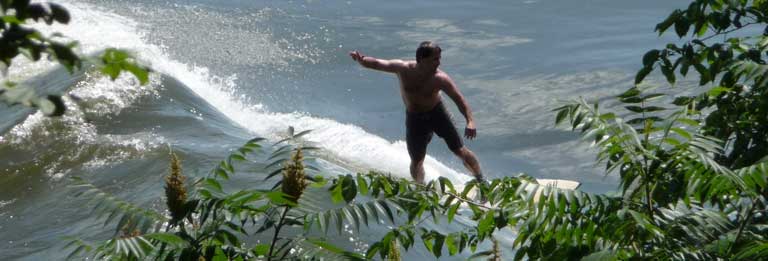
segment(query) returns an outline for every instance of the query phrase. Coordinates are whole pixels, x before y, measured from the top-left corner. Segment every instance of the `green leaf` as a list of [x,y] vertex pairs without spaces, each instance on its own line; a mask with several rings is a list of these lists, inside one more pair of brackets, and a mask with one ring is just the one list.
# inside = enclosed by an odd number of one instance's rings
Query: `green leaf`
[[344,196],[342,194],[342,186],[343,182],[339,180],[336,184],[331,187],[331,196],[332,202],[337,204],[338,203],[342,202],[344,200]]
[[673,70],[671,66],[668,66],[664,65],[666,66],[661,66],[661,70],[667,80],[669,84],[674,85],[676,80],[674,71]]
[[684,106],[690,104],[696,98],[692,97],[689,97],[684,96],[680,97],[676,97],[672,103],[675,105],[680,106]]
[[295,139],[296,139],[301,137],[311,132],[313,130],[306,130],[299,133],[291,136]]
[[324,240],[314,239],[310,239],[306,240],[313,244],[333,253],[344,255],[345,257],[350,258],[353,260],[363,260],[366,258],[365,257],[359,254],[351,252],[346,251]]
[[359,205],[355,205],[351,206],[354,211],[359,218],[362,219],[366,226],[369,226],[368,218],[369,219],[366,208],[362,205],[358,204]]
[[495,227],[494,210],[492,209],[485,213],[485,217],[481,220],[479,222],[477,226],[479,236],[480,235],[485,235],[490,232],[492,232]]
[[718,96],[725,92],[730,92],[732,89],[720,86],[719,86],[711,89],[707,92],[708,96],[713,98]]
[[272,204],[279,205],[285,205],[294,206],[297,204],[296,203],[292,201],[287,199],[286,196],[283,192],[279,191],[274,191],[266,193],[267,198],[269,199]]
[[[482,257],[489,256],[493,254],[493,251],[491,250],[486,250],[488,251],[484,251],[478,252],[470,256],[468,259],[471,260]],[[519,251],[518,254],[520,253],[524,253],[521,251]]]
[[25,23],[20,20],[14,15],[4,15],[6,16],[2,16],[2,20],[6,23],[13,24],[21,24]]
[[457,192],[455,188],[450,180],[444,177],[439,177],[438,180],[439,181],[441,186],[442,192],[445,192],[445,188],[443,187],[448,187],[450,193],[456,194]]
[[655,27],[655,31],[658,31],[660,35],[664,33],[670,26],[674,24],[674,23],[681,15],[682,14],[680,10],[676,10],[670,14],[665,20],[660,23]]
[[218,166],[214,171],[216,175],[226,180],[229,179],[229,176],[225,170],[220,166]]
[[664,142],[673,146],[678,146],[682,143],[679,140],[669,137],[663,139]]
[[358,233],[360,230],[360,223],[359,218],[354,211],[355,210],[349,210],[351,209],[345,207],[345,208],[340,209],[346,218],[347,222],[351,224],[355,229]]
[[313,180],[311,184],[311,187],[318,188],[323,188],[327,184],[327,180],[322,176],[318,175],[313,177]]
[[626,109],[636,113],[651,112],[666,110],[666,108],[655,106],[648,106],[644,107],[636,106],[625,106]]
[[239,161],[246,161],[246,159],[243,155],[237,154],[232,154],[231,156],[230,154],[230,159],[233,159]]
[[660,93],[651,93],[653,94],[649,94],[642,97],[642,100],[646,102],[654,100],[660,97],[666,96],[666,94]]
[[454,255],[458,252],[458,249],[455,242],[454,241],[454,236],[451,234],[449,234],[446,239],[445,242],[446,246],[447,246],[449,251],[449,255],[453,256]]
[[49,95],[44,98],[40,98],[36,99],[34,104],[39,108],[41,112],[45,114],[46,116],[50,116],[54,117],[61,116],[65,113],[66,107],[63,101],[60,96],[53,95]]
[[381,202],[376,201],[375,203],[374,201],[374,205],[381,213],[386,214],[387,218],[388,217],[392,224],[395,224],[394,217],[393,213],[388,205],[385,201],[381,201]]
[[211,188],[215,190],[215,192],[218,192],[223,193],[223,191],[222,187],[220,183],[214,179],[205,179],[204,181],[207,187]]
[[607,113],[600,115],[599,119],[607,121],[612,120],[616,118],[616,115],[613,113]]
[[175,247],[180,248],[184,247],[188,245],[188,242],[176,235],[171,233],[151,233],[153,234],[148,234],[144,235],[145,238],[157,240],[164,243],[171,245]]
[[110,64],[103,66],[100,70],[102,73],[110,77],[112,79],[110,80],[115,80],[119,75],[120,71],[120,67],[116,65]]
[[371,260],[380,250],[381,252],[382,244],[381,242],[377,242],[370,246],[366,252],[365,258]]
[[768,48],[768,36],[761,36],[761,38],[758,43],[758,46],[761,50],[766,48],[767,46]]
[[341,235],[343,226],[342,227],[343,221],[343,215],[341,211],[337,210],[334,214],[335,214],[334,218],[336,221],[336,225],[338,234]]
[[435,234],[435,238],[433,247],[432,251],[435,256],[435,257],[439,258],[442,254],[442,248],[446,237],[440,234]]
[[368,185],[365,179],[362,175],[358,174],[357,177],[357,179],[358,189],[362,195],[368,195]]
[[645,78],[653,69],[653,67],[649,66],[645,66],[647,67],[643,67],[636,75],[635,79],[635,83],[636,85],[642,82]]
[[379,211],[378,213],[377,208],[375,205],[374,201],[370,201],[364,205],[363,206],[366,213],[370,213],[377,223],[381,223],[384,222],[380,220]]
[[650,121],[657,122],[663,121],[664,119],[654,116],[650,116],[652,117],[644,117],[632,119],[626,122],[628,124],[636,125],[637,124],[645,124],[646,121]]
[[139,81],[141,85],[148,83],[148,69],[137,64],[129,53],[125,51],[112,48],[108,48],[102,55],[101,59],[104,64],[101,69],[102,72],[107,75],[113,80],[119,76],[120,72],[124,70],[129,72],[135,76]]
[[675,31],[680,38],[684,37],[687,33],[691,25],[687,18],[683,17],[679,17],[675,23]]
[[329,221],[330,217],[329,211],[324,213],[318,213],[317,215],[317,219],[320,230],[327,234],[328,229],[330,220]]
[[566,117],[568,113],[568,109],[566,108],[559,110],[557,114],[556,113],[556,118],[555,125],[557,125],[561,123]]
[[71,46],[60,43],[55,42],[51,42],[49,46],[50,49],[59,63],[65,67],[69,72],[73,72],[74,68],[79,68],[81,63],[80,59],[73,51]]
[[56,21],[63,24],[67,24],[71,19],[69,12],[61,5],[54,3],[48,3],[49,7],[51,11],[52,18]]
[[257,244],[254,248],[254,252],[257,257],[260,256],[265,256],[268,254],[270,247],[270,245],[268,244]]
[[655,61],[658,60],[660,52],[660,50],[654,49],[649,51],[643,56],[642,60],[643,64],[644,67],[648,67],[652,66]]
[[621,98],[627,98],[636,96],[642,93],[641,92],[637,87],[633,87],[616,97]]
[[581,260],[583,261],[606,261],[619,260],[619,259],[614,251],[615,250],[603,250],[595,252],[594,252],[586,256]]
[[622,98],[618,99],[623,103],[639,103],[643,102],[643,100],[642,98],[637,96],[632,96],[634,97]]
[[342,191],[343,199],[348,203],[352,201],[357,195],[357,187],[353,176],[348,174],[349,175],[344,176],[342,182]]
[[447,217],[449,223],[451,223],[461,203],[459,202],[455,203],[457,204],[452,205],[448,212]]
[[687,131],[683,129],[675,127],[671,128],[670,127],[670,132],[671,131],[685,138],[690,140],[692,137],[692,135]]
[[578,113],[578,114],[574,120],[573,119],[572,125],[573,129],[577,128],[579,125],[583,120],[586,115],[586,113],[582,112],[580,113]]
[[708,69],[701,64],[699,63],[693,63],[694,67],[700,75],[700,80],[699,85],[704,85],[708,82],[711,81],[711,77]]

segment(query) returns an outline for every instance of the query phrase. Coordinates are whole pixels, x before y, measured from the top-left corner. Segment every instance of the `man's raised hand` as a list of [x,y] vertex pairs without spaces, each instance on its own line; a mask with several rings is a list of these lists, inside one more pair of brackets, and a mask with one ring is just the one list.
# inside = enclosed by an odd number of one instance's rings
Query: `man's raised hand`
[[360,52],[356,50],[349,53],[349,54],[352,58],[354,61],[361,62],[364,56],[365,55],[360,54]]

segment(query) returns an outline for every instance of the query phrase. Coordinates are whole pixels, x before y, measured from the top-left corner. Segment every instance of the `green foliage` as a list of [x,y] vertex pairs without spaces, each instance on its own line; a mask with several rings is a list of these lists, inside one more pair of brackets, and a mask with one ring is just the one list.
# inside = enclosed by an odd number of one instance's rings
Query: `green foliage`
[[[765,111],[768,70],[764,57],[768,47],[768,29],[761,35],[728,37],[729,33],[753,27],[768,28],[768,5],[763,1],[723,1],[696,0],[691,2],[687,9],[678,9],[673,12],[655,28],[661,35],[674,25],[675,31],[678,36],[687,40],[681,45],[669,44],[663,49],[650,51],[643,56],[643,68],[638,72],[635,84],[640,83],[654,68],[660,68],[669,82],[674,84],[676,80],[675,71],[685,77],[692,65],[697,72],[700,86],[708,86],[698,96],[688,97],[675,105],[688,107],[691,113],[709,112],[705,116],[702,133],[726,142],[725,147],[729,150],[715,159],[722,165],[734,168],[744,167],[755,163],[768,153],[766,121],[768,117]],[[713,41],[718,36],[722,36],[724,41]]]
[[5,86],[0,86],[0,100],[10,105],[21,104],[30,107],[39,108],[46,116],[60,116],[64,114],[66,107],[61,97],[56,95],[38,96],[33,88],[22,86],[18,86],[14,83],[6,82]]
[[[71,19],[68,11],[61,5],[54,3],[31,3],[27,0],[2,0],[0,4],[0,13],[2,17],[0,21],[0,65],[3,77],[7,76],[7,68],[11,66],[14,58],[21,55],[32,61],[38,61],[42,58],[47,57],[54,59],[71,73],[82,68],[87,59],[81,58],[75,51],[77,42],[65,42],[64,36],[56,32],[49,37],[27,25],[30,20],[36,22],[42,21],[49,25],[56,23],[67,24]],[[66,106],[59,95],[48,94],[38,95],[33,86],[28,86],[6,81],[0,87],[0,101],[10,105],[20,104],[28,107],[39,108],[46,116],[60,116],[64,114]],[[142,85],[147,83],[149,68],[141,65],[126,51],[109,48],[102,54],[100,59],[91,61],[102,72],[110,76],[113,80],[123,71],[127,71],[134,75]]]
[[73,177],[71,187],[75,192],[74,196],[79,197],[88,197],[90,200],[87,205],[93,206],[92,212],[97,214],[97,218],[102,218],[106,217],[104,224],[105,226],[120,217],[117,225],[115,229],[115,236],[125,232],[132,233],[137,230],[141,233],[145,233],[149,231],[155,230],[157,226],[168,220],[164,216],[154,211],[141,208],[130,203],[119,199],[100,189],[78,177]]
[[[237,173],[235,166],[237,161],[249,161],[250,153],[262,151],[261,138],[252,139],[236,150],[217,165],[208,176],[193,182],[194,191],[186,198],[182,197],[184,202],[174,202],[173,206],[183,209],[172,211],[171,219],[119,200],[76,177],[73,187],[87,192],[75,195],[91,197],[91,201],[99,202],[94,212],[100,215],[111,215],[106,223],[113,221],[112,217],[122,213],[125,217],[120,222],[113,238],[92,246],[78,239],[71,240],[69,247],[76,247],[70,256],[86,255],[95,258],[138,260],[147,258],[195,260],[202,258],[207,259],[248,260],[261,257],[267,259],[286,259],[292,249],[304,248],[309,250],[305,254],[330,258],[363,259],[362,255],[340,249],[321,239],[311,238],[306,234],[291,238],[279,237],[281,228],[285,226],[302,227],[302,221],[308,216],[297,208],[303,192],[292,196],[286,194],[281,186],[293,186],[300,183],[285,182],[285,179],[298,178],[312,180],[315,186],[326,186],[324,179],[307,176],[305,172],[313,168],[296,168],[310,157],[297,157],[299,150],[312,151],[312,147],[296,146],[294,141],[308,132],[303,132],[271,145],[278,148],[269,155],[268,160],[285,164],[269,164],[266,170],[276,168],[280,171],[302,173],[294,176],[286,175],[270,190],[249,189],[234,191],[227,189],[227,181]],[[185,180],[178,160],[174,155],[167,186],[174,192],[166,194],[178,201],[181,189]],[[267,244],[246,245],[243,240],[247,237],[272,230],[275,237]],[[172,220],[163,228],[156,226],[168,220]],[[152,229],[145,228],[147,223],[155,225]],[[293,189],[303,190],[307,188],[301,186]],[[140,225],[145,225],[139,230],[134,230]],[[118,207],[105,208],[101,205]]]
[[[767,26],[768,8],[764,1],[700,1],[691,2],[687,9],[675,10],[655,28],[661,34],[673,27],[676,34],[687,41],[680,46],[670,43],[663,49],[648,51],[642,58],[643,66],[636,75],[635,84],[639,84],[657,67],[669,84],[675,85],[678,73],[685,78],[691,66],[695,69],[702,89],[699,95],[675,97],[670,105],[663,105],[665,93],[648,93],[644,85],[637,85],[617,97],[629,112],[623,119],[600,111],[598,104],[589,104],[583,99],[556,109],[556,123],[567,121],[598,149],[597,162],[605,164],[606,174],[619,174],[621,197],[609,198],[601,204],[574,205],[561,193],[543,195],[540,204],[533,219],[524,221],[531,230],[521,230],[517,242],[523,242],[517,253],[519,258],[542,258],[583,257],[591,259],[730,259],[753,260],[765,258],[761,245],[765,243],[765,185],[767,178],[761,159],[768,156],[765,144],[768,138],[764,123],[767,115],[765,111],[766,69],[763,56],[768,40],[765,35],[727,38],[727,34],[751,26]],[[556,221],[541,217],[542,213],[554,216]],[[714,37],[723,35],[724,42],[716,42]],[[559,235],[579,235],[565,240]]]
[[148,70],[138,65],[134,58],[131,57],[127,52],[112,48],[108,48],[101,56],[102,65],[100,71],[108,76],[114,81],[122,71],[127,71],[134,75],[139,81],[141,85],[148,83]]

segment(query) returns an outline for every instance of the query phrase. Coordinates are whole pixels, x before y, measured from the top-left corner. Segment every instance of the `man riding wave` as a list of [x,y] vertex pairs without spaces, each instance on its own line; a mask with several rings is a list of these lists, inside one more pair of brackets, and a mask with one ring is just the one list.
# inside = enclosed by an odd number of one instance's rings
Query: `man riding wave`
[[451,119],[450,115],[441,101],[440,92],[444,92],[457,106],[466,119],[466,124],[464,135],[469,140],[476,138],[477,132],[471,110],[466,100],[448,74],[438,68],[440,64],[441,54],[441,48],[433,42],[425,41],[420,44],[416,52],[416,61],[411,61],[378,59],[370,56],[365,56],[357,51],[353,51],[348,54],[363,67],[396,74],[400,81],[400,91],[406,110],[406,140],[408,152],[411,160],[410,169],[411,175],[416,182],[424,184],[424,172],[423,163],[428,145],[434,133],[443,138],[451,151],[462,160],[465,167],[479,180],[484,180],[478,160],[474,153],[464,145]]

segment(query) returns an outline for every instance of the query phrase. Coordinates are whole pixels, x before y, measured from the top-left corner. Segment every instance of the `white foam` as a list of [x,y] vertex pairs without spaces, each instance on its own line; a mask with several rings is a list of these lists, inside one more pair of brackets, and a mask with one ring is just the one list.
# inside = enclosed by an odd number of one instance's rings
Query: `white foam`
[[10,200],[0,200],[0,209],[7,205],[8,205],[16,201],[16,199],[12,199]]
[[[100,50],[108,46],[134,50],[139,58],[148,62],[155,71],[174,77],[225,115],[255,135],[273,139],[278,139],[277,133],[285,131],[291,125],[298,131],[310,129],[314,132],[304,137],[343,160],[355,165],[387,172],[403,177],[409,177],[409,158],[403,141],[390,142],[376,135],[367,132],[357,126],[337,122],[330,119],[321,119],[298,113],[274,113],[265,111],[260,104],[249,104],[245,102],[246,98],[233,95],[236,76],[219,77],[211,74],[207,67],[186,64],[170,59],[162,46],[145,43],[137,22],[82,3],[64,4],[71,12],[73,19],[70,25],[53,27],[51,31],[59,31],[79,41],[84,52]],[[431,180],[441,175],[455,182],[466,182],[470,177],[453,170],[428,155],[425,161],[426,180]],[[129,106],[131,102],[123,102],[129,95],[118,93],[116,97],[110,96],[109,100],[120,106]],[[117,82],[112,85],[125,85],[130,83]],[[101,84],[100,88],[109,88]]]

